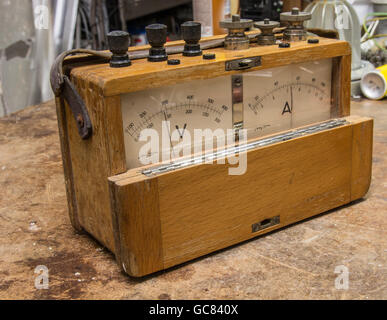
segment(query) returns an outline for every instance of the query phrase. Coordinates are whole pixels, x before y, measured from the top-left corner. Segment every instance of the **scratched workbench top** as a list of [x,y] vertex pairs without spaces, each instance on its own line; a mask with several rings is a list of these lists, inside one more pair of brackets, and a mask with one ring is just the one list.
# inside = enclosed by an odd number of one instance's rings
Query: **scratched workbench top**
[[[5,118],[0,118],[0,299],[321,299],[387,299],[387,100],[376,103],[365,100],[352,104],[352,113],[375,117],[375,127],[372,184],[369,192],[363,201],[337,209],[284,229],[143,279],[130,278],[122,273],[115,262],[114,256],[86,234],[75,234],[68,217],[63,173],[54,102],[49,102],[35,107],[31,107]],[[49,271],[49,289],[35,289],[35,269],[38,265],[45,265]],[[349,281],[347,291],[335,288],[336,266],[345,266],[349,272]]]

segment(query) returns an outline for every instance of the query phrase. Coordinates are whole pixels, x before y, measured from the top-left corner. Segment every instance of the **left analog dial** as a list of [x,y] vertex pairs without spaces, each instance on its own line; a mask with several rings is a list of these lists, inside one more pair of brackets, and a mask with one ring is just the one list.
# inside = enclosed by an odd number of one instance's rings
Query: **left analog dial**
[[208,129],[212,130],[221,129],[226,130],[232,128],[231,97],[225,93],[230,89],[230,77],[221,77],[207,80],[196,81],[130,93],[122,95],[122,111],[127,168],[143,166],[151,156],[155,156],[150,149],[145,155],[142,148],[146,142],[143,137],[152,130],[153,134],[157,133],[158,149],[153,148],[153,152],[156,153],[160,162],[169,158],[173,159],[182,156],[182,147],[191,146],[191,152],[194,152],[194,145],[201,145],[203,141],[195,141],[194,129],[199,129],[203,130]]

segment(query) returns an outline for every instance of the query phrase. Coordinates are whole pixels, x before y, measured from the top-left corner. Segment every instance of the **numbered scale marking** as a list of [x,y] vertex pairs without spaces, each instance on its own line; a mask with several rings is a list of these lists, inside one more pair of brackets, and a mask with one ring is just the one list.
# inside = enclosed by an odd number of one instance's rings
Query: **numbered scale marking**
[[[332,63],[331,59],[321,60],[259,71],[245,72],[240,75],[227,76],[204,80],[197,80],[169,86],[125,94],[121,96],[127,166],[128,168],[141,167],[144,163],[145,158],[152,157],[151,153],[139,155],[141,148],[148,142],[141,138],[141,134],[147,129],[155,130],[159,136],[157,153],[160,161],[168,158],[167,153],[173,159],[183,156],[183,147],[190,144],[192,153],[197,145],[204,145],[204,140],[194,141],[194,129],[208,130],[222,129],[226,134],[228,129],[236,129],[235,121],[238,120],[238,128],[248,129],[248,139],[287,130],[330,119],[331,115],[331,89]],[[239,82],[243,87],[239,89],[235,85],[236,77],[242,77]],[[216,147],[216,140],[212,137],[212,141]]]

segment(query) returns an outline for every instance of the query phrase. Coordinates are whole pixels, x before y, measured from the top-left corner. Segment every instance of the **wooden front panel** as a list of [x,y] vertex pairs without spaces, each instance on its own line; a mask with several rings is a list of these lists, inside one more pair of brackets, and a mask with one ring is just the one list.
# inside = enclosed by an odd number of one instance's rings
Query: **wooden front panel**
[[164,268],[160,222],[158,190],[158,183],[157,179],[151,179],[144,182],[139,182],[126,185],[120,188],[111,187],[111,198],[113,210],[113,222],[115,239],[116,255],[117,260],[125,272],[133,276],[142,276]]
[[258,233],[252,233],[252,225],[265,219],[280,215],[280,225],[285,225],[325,211],[350,201],[351,164],[352,158],[352,126],[348,126],[267,147],[249,153],[247,158],[248,164],[246,174],[239,176],[228,175],[226,165],[203,165],[159,177],[159,192],[161,225],[165,266],[168,267],[256,236]]
[[353,126],[353,130],[352,165],[352,174],[351,197],[351,201],[361,198],[368,190],[371,182],[372,170],[372,160],[373,138],[373,120],[366,122],[360,122]]
[[[163,174],[150,178],[138,173],[138,169],[131,170],[124,174],[110,178],[111,187],[115,194],[122,194],[119,198],[115,197],[114,212],[128,221],[135,221],[143,219],[141,228],[126,228],[122,223],[119,227],[119,234],[134,232],[138,232],[137,236],[131,236],[133,242],[120,240],[122,249],[137,254],[137,261],[149,261],[143,266],[137,265],[136,275],[144,275],[150,273],[153,265],[153,272],[169,267],[229,246],[342,205],[364,196],[369,187],[372,150],[372,128],[373,124],[371,119],[352,116],[347,118],[351,124],[249,151],[247,159],[248,163],[246,174],[238,176],[228,175],[228,165],[200,165]],[[256,232],[252,232],[252,225],[275,216],[280,216],[280,224]],[[142,238],[145,229],[148,236]],[[134,250],[133,245],[142,247]],[[143,208],[152,208],[148,212]]]

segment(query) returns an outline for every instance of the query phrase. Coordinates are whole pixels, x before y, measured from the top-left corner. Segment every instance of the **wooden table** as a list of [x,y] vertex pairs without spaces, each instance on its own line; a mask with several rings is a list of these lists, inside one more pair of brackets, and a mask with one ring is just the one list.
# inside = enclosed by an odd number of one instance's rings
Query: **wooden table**
[[[32,107],[0,120],[0,299],[228,299],[387,299],[387,101],[375,102],[365,101],[352,103],[353,113],[375,117],[373,176],[371,188],[365,199],[298,224],[191,262],[179,267],[142,279],[133,279],[123,274],[115,263],[113,255],[86,234],[76,234],[69,222],[55,111],[53,102]],[[40,265],[46,265],[49,271],[49,289],[37,290],[34,285],[35,268]],[[349,290],[335,289],[335,267],[344,265],[349,271]]]

